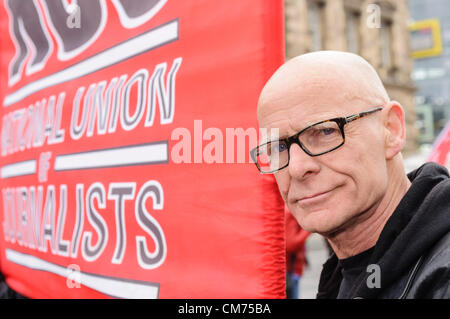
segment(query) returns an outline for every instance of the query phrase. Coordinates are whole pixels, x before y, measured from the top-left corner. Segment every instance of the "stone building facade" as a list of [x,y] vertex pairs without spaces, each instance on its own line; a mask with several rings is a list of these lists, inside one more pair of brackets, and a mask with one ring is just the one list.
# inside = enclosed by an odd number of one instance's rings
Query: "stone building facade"
[[352,52],[360,55],[373,65],[379,74],[386,88],[391,99],[401,103],[406,112],[407,140],[403,154],[409,154],[417,150],[418,144],[418,131],[416,127],[416,115],[414,101],[415,88],[411,79],[411,73],[413,65],[409,43],[409,31],[408,27],[409,15],[407,0],[285,0],[286,59],[308,52],[320,50],[335,50]]

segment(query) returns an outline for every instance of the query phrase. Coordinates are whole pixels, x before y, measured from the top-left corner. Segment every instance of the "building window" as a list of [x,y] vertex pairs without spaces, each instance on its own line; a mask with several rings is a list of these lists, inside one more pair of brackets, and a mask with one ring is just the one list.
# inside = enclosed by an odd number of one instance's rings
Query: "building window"
[[347,51],[357,54],[359,54],[360,50],[360,35],[359,28],[361,19],[359,13],[351,10],[346,10],[345,14],[346,16],[346,29]]
[[382,68],[389,69],[391,68],[392,64],[392,54],[391,50],[392,36],[392,22],[387,20],[383,20],[381,26],[380,30],[381,42],[381,64]]
[[323,43],[324,33],[323,35],[324,27],[324,5],[322,2],[309,0],[308,3],[308,18],[309,32],[311,40],[311,51],[317,51],[323,49]]

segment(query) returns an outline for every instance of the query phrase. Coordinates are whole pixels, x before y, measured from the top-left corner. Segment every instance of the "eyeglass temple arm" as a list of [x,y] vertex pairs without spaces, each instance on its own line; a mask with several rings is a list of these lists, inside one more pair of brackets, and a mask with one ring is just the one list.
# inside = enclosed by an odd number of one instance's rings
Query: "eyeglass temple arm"
[[367,111],[362,112],[357,114],[352,115],[345,118],[346,122],[347,123],[351,122],[367,115],[373,113],[382,109],[382,107],[378,107],[371,109]]

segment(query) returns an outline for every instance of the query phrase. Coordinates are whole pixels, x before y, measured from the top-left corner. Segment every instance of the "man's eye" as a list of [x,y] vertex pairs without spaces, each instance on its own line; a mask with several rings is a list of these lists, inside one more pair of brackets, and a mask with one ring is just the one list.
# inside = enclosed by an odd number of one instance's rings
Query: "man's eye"
[[336,133],[336,129],[334,128],[323,128],[321,131],[322,134],[325,135],[330,135]]
[[286,150],[287,150],[287,145],[284,143],[280,143],[278,147],[278,152],[282,152]]
[[284,143],[271,143],[270,147],[269,148],[269,155],[277,154],[282,152],[286,150],[287,150],[287,145]]

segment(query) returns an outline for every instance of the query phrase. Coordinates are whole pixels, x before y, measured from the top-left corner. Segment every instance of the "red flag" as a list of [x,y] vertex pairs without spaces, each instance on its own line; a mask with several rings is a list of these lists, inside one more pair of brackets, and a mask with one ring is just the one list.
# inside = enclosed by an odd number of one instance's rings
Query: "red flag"
[[262,86],[284,59],[283,1],[245,0],[236,2],[204,0],[188,1],[78,1],[69,5],[62,1],[22,1],[6,0],[0,6],[0,37],[1,165],[1,218],[0,243],[1,269],[9,286],[28,297],[49,298],[273,298],[284,297],[284,219],[283,204],[272,176],[262,176],[250,161],[248,150],[257,144],[256,102]]
[[441,132],[434,143],[432,152],[427,161],[433,161],[446,167],[448,159],[448,155],[450,152],[450,120],[445,127]]

